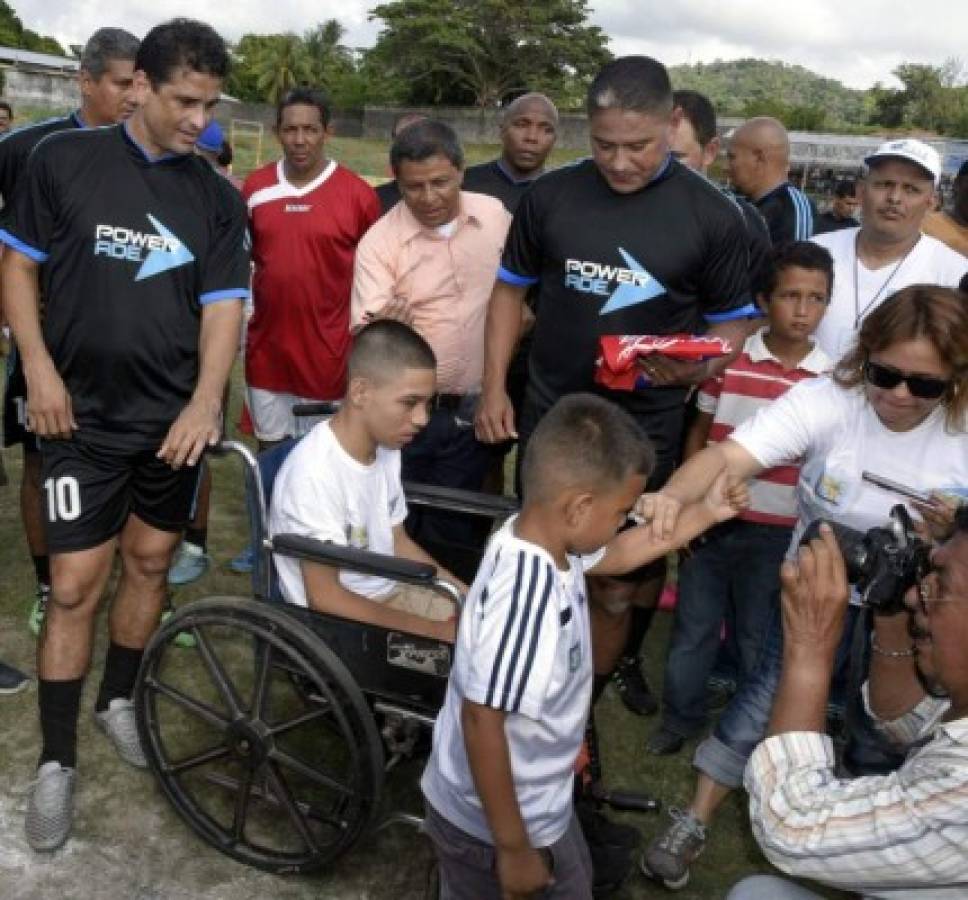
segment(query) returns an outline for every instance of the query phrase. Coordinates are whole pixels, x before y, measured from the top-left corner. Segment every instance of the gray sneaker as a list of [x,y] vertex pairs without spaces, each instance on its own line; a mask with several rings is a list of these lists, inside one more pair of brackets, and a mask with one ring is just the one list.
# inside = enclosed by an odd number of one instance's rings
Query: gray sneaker
[[690,874],[689,866],[703,852],[706,836],[706,827],[690,812],[671,807],[668,811],[671,821],[664,831],[655,837],[646,848],[640,859],[640,868],[643,874],[660,882],[669,890],[682,889],[688,882]]
[[34,851],[54,851],[65,842],[70,833],[72,822],[75,769],[62,767],[57,761],[50,761],[39,767],[30,798],[25,821],[25,830],[28,843]]
[[122,760],[135,767],[147,768],[148,764],[138,735],[133,702],[126,698],[114,698],[110,702],[107,710],[95,713],[95,720],[98,727],[109,737]]

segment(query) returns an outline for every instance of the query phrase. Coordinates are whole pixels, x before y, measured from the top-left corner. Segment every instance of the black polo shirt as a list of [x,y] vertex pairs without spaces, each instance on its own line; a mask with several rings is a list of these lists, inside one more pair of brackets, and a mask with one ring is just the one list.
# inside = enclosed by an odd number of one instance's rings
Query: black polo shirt
[[485,194],[499,199],[510,213],[514,214],[523,196],[533,183],[535,178],[516,180],[507,171],[502,164],[501,159],[491,161],[470,167],[465,170],[462,188],[467,191]]
[[49,119],[11,131],[0,139],[0,196],[4,205],[8,205],[13,197],[15,188],[24,171],[29,156],[38,143],[48,135],[63,131],[84,128],[78,112],[74,112],[67,116]]
[[4,216],[0,241],[40,264],[45,309],[44,336],[50,354],[69,391],[79,427],[133,446],[150,445],[160,440],[190,398],[198,378],[201,312],[203,304],[247,297],[249,274],[245,210],[238,192],[203,159],[193,154],[149,157],[123,125],[51,135],[35,148]]
[[380,202],[383,214],[385,214],[397,204],[401,199],[401,193],[398,185],[395,179],[379,185],[374,188]]
[[[513,220],[499,274],[500,280],[520,286],[539,285],[529,383],[543,403],[551,403],[568,392],[592,390],[599,336],[609,334],[665,334],[704,331],[708,324],[757,314],[749,293],[747,234],[740,208],[709,181],[670,158],[650,185],[633,194],[619,194],[610,188],[591,159],[550,172],[536,180],[521,202]],[[687,388],[670,386],[633,393],[614,392],[613,399],[637,413],[670,409],[683,402]]]
[[790,183],[783,183],[756,200],[754,204],[767,222],[773,246],[792,241],[808,240],[814,233],[814,224],[816,217],[815,207],[807,195]]

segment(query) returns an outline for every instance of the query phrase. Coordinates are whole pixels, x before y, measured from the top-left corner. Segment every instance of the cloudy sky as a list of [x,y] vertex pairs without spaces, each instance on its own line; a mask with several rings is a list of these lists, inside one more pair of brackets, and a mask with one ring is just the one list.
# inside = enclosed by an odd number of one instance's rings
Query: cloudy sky
[[[963,40],[968,31],[968,4],[960,0],[760,0],[665,0],[591,0],[593,19],[610,37],[613,53],[646,53],[670,64],[752,56],[799,64],[857,88],[867,88],[877,81],[894,84],[890,71],[901,61],[940,64],[952,56],[968,61]],[[235,0],[231,3],[200,4],[195,0],[168,0],[163,4],[141,0],[127,0],[116,7],[124,11],[114,19],[103,0],[9,0],[26,26],[42,33],[55,35],[63,44],[82,43],[93,30],[104,25],[118,25],[140,34],[166,17],[204,13],[220,33],[233,40],[246,32],[264,33],[291,30],[301,32],[320,19],[338,18],[348,30],[347,45],[359,47],[371,46],[379,25],[367,21],[367,13],[379,0],[342,0],[338,4],[316,3],[305,0]]]

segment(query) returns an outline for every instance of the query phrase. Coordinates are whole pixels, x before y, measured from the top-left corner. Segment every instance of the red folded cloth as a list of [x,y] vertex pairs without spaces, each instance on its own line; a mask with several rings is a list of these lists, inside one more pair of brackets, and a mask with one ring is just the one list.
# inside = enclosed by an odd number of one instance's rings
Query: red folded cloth
[[697,362],[727,355],[732,351],[728,341],[718,336],[704,335],[675,334],[671,335],[607,335],[599,338],[600,356],[596,363],[595,382],[612,390],[631,391],[650,388],[651,382],[638,364],[639,357],[655,353],[681,360]]

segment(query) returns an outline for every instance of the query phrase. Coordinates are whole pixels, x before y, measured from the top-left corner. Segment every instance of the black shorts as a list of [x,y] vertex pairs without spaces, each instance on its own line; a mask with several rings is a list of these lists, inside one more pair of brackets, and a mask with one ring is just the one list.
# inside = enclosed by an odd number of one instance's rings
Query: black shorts
[[26,384],[20,357],[12,344],[6,364],[6,378],[3,409],[3,447],[22,445],[25,453],[39,453],[39,446],[36,436],[26,428]]
[[191,518],[202,467],[198,465],[175,470],[165,462],[156,458],[157,446],[135,448],[120,446],[104,435],[92,436],[76,432],[72,440],[41,441],[43,506],[48,544],[52,553],[78,551],[99,545],[119,534],[132,512],[150,526],[163,531],[180,532]]

